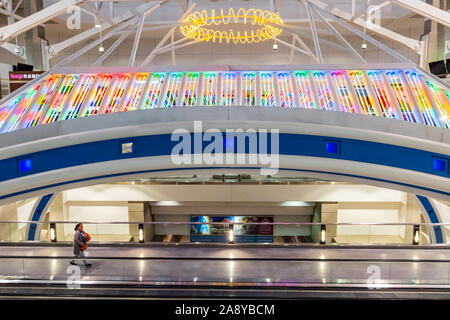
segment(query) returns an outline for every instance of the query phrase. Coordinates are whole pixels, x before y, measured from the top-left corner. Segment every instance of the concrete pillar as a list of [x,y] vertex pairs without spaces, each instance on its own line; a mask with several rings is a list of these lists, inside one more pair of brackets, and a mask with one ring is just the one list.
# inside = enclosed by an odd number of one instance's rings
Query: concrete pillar
[[321,222],[326,225],[326,244],[332,243],[333,238],[337,240],[336,238],[337,232],[337,226],[335,225],[327,225],[327,223],[337,223],[338,203],[322,203],[321,206]]
[[[25,33],[26,63],[34,66],[34,70],[44,70],[43,57],[42,49],[43,47],[43,42],[45,38],[45,30],[43,26],[39,26],[30,30]],[[35,0],[31,1],[24,1],[24,17],[28,16],[43,9],[43,0]]]
[[[154,225],[148,224],[144,224],[144,240],[146,243],[152,241],[154,234],[154,229],[155,231]],[[145,201],[144,204],[144,222],[153,222],[154,220],[152,213],[151,206],[149,201]]]
[[[426,18],[425,23],[424,34],[428,34],[428,62],[431,62],[445,59],[446,40],[450,40],[450,31],[446,27]],[[450,0],[427,0],[426,2],[431,5],[438,7],[441,9],[446,11],[450,9]]]

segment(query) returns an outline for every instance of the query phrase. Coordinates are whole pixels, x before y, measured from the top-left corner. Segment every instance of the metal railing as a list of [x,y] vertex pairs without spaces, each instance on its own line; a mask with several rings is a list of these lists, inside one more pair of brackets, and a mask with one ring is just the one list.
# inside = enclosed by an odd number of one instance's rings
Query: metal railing
[[[228,238],[232,236],[234,243],[239,243],[243,236],[272,236],[272,240],[261,242],[278,243],[364,244],[432,244],[432,233],[433,229],[441,228],[445,232],[450,223],[333,223],[311,222],[197,222],[179,221],[130,222],[108,221],[101,222],[89,221],[83,221],[84,230],[89,233],[93,242],[180,242],[189,243],[196,242],[192,236],[227,237],[227,239],[217,242],[230,242]],[[44,242],[58,242],[73,241],[74,226],[80,221],[0,221],[0,241],[7,242],[39,241]],[[198,233],[194,230],[197,225],[206,227],[208,234]],[[29,236],[33,230],[34,237]],[[261,233],[261,228],[266,229]]]

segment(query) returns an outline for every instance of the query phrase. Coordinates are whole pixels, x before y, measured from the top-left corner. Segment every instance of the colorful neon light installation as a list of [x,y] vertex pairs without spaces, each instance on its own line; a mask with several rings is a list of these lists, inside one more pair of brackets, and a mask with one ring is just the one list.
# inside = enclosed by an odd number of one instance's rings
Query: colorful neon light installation
[[218,92],[218,74],[216,73],[208,72],[204,72],[203,75],[203,79],[202,102],[202,106],[216,106],[217,104],[217,97],[216,93]]
[[416,72],[412,71],[405,71],[405,75],[409,82],[416,100],[421,110],[422,116],[426,124],[432,126],[440,126],[438,118],[432,106],[429,98],[423,83]]
[[252,72],[242,72],[240,73],[241,79],[241,100],[240,105],[245,106],[255,106],[256,104],[256,73]]
[[57,121],[65,105],[65,103],[72,91],[76,82],[79,80],[80,75],[65,75],[62,81],[61,85],[59,89],[55,94],[44,118],[41,123],[42,124],[52,123]]
[[275,98],[275,94],[273,78],[273,74],[269,72],[260,72],[260,76],[261,82],[260,80],[261,90],[261,105],[264,106],[275,106],[276,103]]
[[98,78],[98,82],[95,87],[88,99],[87,105],[85,109],[81,113],[81,117],[93,115],[98,113],[104,97],[105,97],[106,93],[110,86],[113,79],[113,75],[109,74],[100,74]]
[[396,118],[395,106],[391,98],[388,93],[385,82],[382,80],[382,76],[381,72],[373,71],[367,72],[368,78],[373,88],[378,102],[381,108],[383,116],[387,118]]
[[315,109],[317,108],[314,102],[311,85],[309,81],[309,72],[307,71],[299,71],[294,73],[294,75],[298,89],[299,105],[300,108],[311,109]]
[[125,111],[136,110],[141,97],[142,92],[145,85],[149,76],[149,73],[139,73],[134,76],[133,82],[125,96],[125,100],[122,106],[120,111]]
[[225,72],[223,73],[222,74],[222,106],[232,106],[235,104],[237,93],[237,74],[235,73],[229,72]]
[[277,80],[280,98],[280,106],[283,107],[295,107],[295,100],[293,94],[292,84],[291,77],[289,72],[281,72],[277,73]]
[[[266,106],[297,107],[310,109],[319,107],[325,110],[340,110],[344,112],[362,112],[366,114],[401,119],[433,126],[450,128],[450,92],[415,70],[398,70],[344,71],[324,71],[236,72],[232,71],[218,72],[189,72],[185,75],[181,72],[164,73],[160,72],[150,73],[143,72],[110,74],[106,73],[72,74],[51,74],[11,99],[0,110],[0,133],[52,122],[104,113],[161,107],[165,108],[177,106],[217,106],[219,102],[223,106]],[[336,91],[336,97],[331,95],[333,86]]]
[[318,89],[319,98],[320,102],[320,105],[323,110],[335,110],[335,106],[331,95],[329,84],[328,84],[326,72],[313,72],[312,75]]
[[22,97],[15,107],[10,109],[5,118],[7,120],[1,128],[2,133],[14,130],[16,129],[20,119],[21,119],[30,106],[34,99],[42,84],[41,82],[36,85],[24,95]]
[[[18,124],[17,128],[23,128],[35,126],[38,123],[43,111],[46,107],[54,93],[57,89],[62,75],[51,75],[42,81],[46,83],[45,84],[40,92],[35,104],[30,108],[26,112],[24,116],[22,121]],[[9,131],[15,130],[11,128]]]
[[91,87],[95,79],[95,75],[82,75],[78,87],[74,91],[71,98],[69,103],[61,117],[61,120],[64,120],[76,118],[87,95],[89,90]]
[[183,98],[182,105],[183,106],[193,106],[197,105],[197,96],[200,73],[198,72],[191,72],[186,75],[186,81]]
[[372,96],[368,90],[366,81],[362,72],[360,71],[351,71],[348,73],[352,83],[352,84],[357,94],[358,100],[365,114],[374,116],[378,116],[377,110],[375,106],[375,102]]
[[[206,10],[193,12],[183,20],[184,25],[180,26],[180,30],[183,35],[188,38],[199,41],[215,41],[238,44],[255,43],[271,39],[277,36],[282,32],[282,28],[278,28],[272,24],[282,25],[283,21],[278,14],[269,11],[265,11],[258,9],[250,9],[246,10],[240,7],[236,14],[233,8],[229,8],[227,14],[222,8],[220,14],[213,9],[210,16]],[[249,29],[242,32],[224,29],[223,27],[231,24],[235,25],[239,24],[244,25],[250,25]],[[259,28],[254,30],[255,26]]]
[[345,78],[344,71],[335,71],[331,73],[331,78],[333,79],[335,86],[337,90],[337,93],[341,108],[340,107],[341,111],[345,112],[354,113],[358,113],[353,100],[352,96],[349,91]]
[[159,100],[163,86],[165,78],[166,78],[166,73],[152,73],[151,76],[145,96],[146,97],[143,105],[140,109],[149,109],[156,108],[158,105]]
[[163,102],[163,106],[161,107],[168,108],[176,106],[177,101],[179,92],[180,91],[181,83],[183,77],[183,73],[177,72],[172,72],[174,73],[170,73],[169,77],[167,90],[165,98]]
[[420,117],[415,113],[413,109],[411,96],[409,94],[406,90],[400,71],[389,71],[385,73],[388,79],[396,97],[397,101],[400,106],[402,112],[403,120],[413,122],[421,123]]
[[118,111],[120,101],[124,94],[125,90],[132,75],[128,73],[126,74],[121,74],[115,78],[115,82],[106,101],[109,101],[103,108],[100,113],[110,113]]
[[440,114],[440,120],[444,123],[445,127],[450,129],[450,105],[443,91],[444,90],[441,90],[435,85],[429,81],[426,80],[426,84],[429,88],[432,95],[433,100],[435,101],[439,108]]

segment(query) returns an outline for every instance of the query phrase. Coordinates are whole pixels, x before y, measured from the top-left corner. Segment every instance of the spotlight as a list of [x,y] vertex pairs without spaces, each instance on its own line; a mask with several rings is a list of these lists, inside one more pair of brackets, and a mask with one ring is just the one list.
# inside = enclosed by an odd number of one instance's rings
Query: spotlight
[[326,242],[326,225],[323,225],[322,223],[320,230],[320,244],[325,244]]
[[103,53],[105,50],[105,48],[101,45],[98,50],[99,50],[100,53]]
[[278,48],[278,46],[276,42],[273,44],[273,50],[277,50]]
[[144,226],[143,224],[139,224],[139,243],[144,243]]
[[419,243],[420,235],[420,226],[418,225],[414,225],[413,239],[413,243],[411,244],[416,245],[420,244]]
[[56,227],[55,223],[50,223],[50,236],[51,242],[55,242],[57,241],[56,234]]
[[366,43],[362,43],[361,46],[362,49],[367,49],[367,44]]

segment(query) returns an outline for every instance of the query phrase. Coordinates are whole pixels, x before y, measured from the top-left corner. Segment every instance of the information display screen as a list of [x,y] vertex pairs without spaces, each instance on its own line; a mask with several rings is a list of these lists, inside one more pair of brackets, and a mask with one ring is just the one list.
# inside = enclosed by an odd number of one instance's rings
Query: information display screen
[[190,216],[190,222],[204,223],[206,224],[190,224],[190,242],[228,242],[228,233],[230,229],[230,225],[231,223],[235,237],[235,242],[260,243],[273,243],[273,225],[271,224],[266,225],[254,224],[245,224],[248,223],[273,223],[273,216]]

